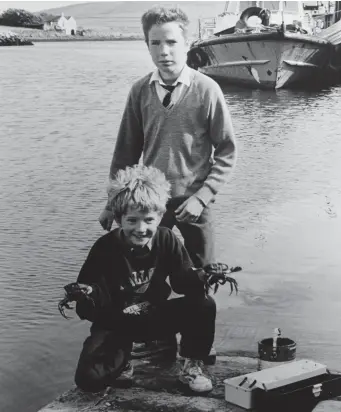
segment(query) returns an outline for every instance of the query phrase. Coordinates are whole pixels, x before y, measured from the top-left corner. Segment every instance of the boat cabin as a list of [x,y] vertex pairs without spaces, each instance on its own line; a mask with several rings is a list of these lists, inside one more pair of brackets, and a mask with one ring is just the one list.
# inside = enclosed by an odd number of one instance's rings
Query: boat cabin
[[[290,1],[227,1],[223,12],[219,15],[213,18],[200,19],[199,28],[200,38],[206,38],[218,33],[231,29],[235,27],[243,11],[251,7],[258,7],[271,11],[269,25],[273,26],[282,24],[295,26],[299,27],[309,34],[315,34],[317,24],[315,14],[310,11],[311,5],[306,5],[316,2]],[[251,16],[248,21],[251,27],[261,26],[262,22],[260,18],[256,16]],[[321,7],[317,5],[317,10],[321,11]],[[327,9],[324,13],[328,13]]]

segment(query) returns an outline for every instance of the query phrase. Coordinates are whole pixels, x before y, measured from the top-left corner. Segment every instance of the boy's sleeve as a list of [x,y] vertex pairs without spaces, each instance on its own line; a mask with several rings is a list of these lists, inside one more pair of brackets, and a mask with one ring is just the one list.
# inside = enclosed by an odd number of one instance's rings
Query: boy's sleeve
[[204,283],[199,277],[197,271],[194,270],[194,266],[184,246],[172,231],[170,231],[170,242],[168,246],[169,249],[167,255],[166,264],[168,269],[170,284],[173,290],[178,294],[188,295],[191,294],[204,293]]
[[110,298],[105,281],[101,275],[101,267],[103,263],[102,254],[97,241],[90,251],[80,271],[80,272],[76,282],[92,286],[93,292],[88,296],[92,299],[83,299],[76,304],[76,312],[81,319],[86,319],[92,322],[98,317],[99,317],[101,312],[110,306],[111,301]]
[[119,169],[123,169],[128,166],[132,166],[138,163],[142,153],[144,139],[141,114],[139,100],[139,92],[134,90],[134,86],[129,93],[123,114],[112,159],[110,170],[110,176],[112,179]]
[[208,204],[217,193],[220,188],[230,177],[235,166],[237,155],[235,137],[230,114],[223,94],[218,84],[214,82],[214,87],[207,91],[204,99],[206,107],[209,107],[208,118],[208,133],[214,147],[214,161],[211,170],[202,187],[195,195],[206,205]]
[[[117,137],[114,151],[110,168],[109,178],[113,179],[118,170],[124,169],[128,166],[132,166],[138,163],[142,153],[144,141],[144,137],[142,123],[142,118],[139,105],[139,93],[135,92],[133,87],[130,91],[123,114]],[[105,206],[106,210],[112,212],[109,202]]]

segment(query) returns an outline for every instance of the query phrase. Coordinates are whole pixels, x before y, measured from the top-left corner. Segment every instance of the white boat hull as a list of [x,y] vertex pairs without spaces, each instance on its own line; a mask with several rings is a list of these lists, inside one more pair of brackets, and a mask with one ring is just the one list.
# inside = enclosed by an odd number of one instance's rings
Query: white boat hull
[[313,36],[292,33],[264,32],[266,33],[238,34],[232,34],[197,42],[194,46],[201,49],[208,55],[206,64],[198,70],[212,77],[234,83],[239,83],[254,87],[275,88],[291,87],[291,85],[322,77],[329,68],[332,51],[332,46],[329,42],[322,39],[318,39]]

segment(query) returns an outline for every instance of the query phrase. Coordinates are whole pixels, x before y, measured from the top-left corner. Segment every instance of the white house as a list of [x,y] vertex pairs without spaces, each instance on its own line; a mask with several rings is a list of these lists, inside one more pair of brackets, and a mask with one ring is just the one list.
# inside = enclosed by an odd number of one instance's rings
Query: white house
[[70,35],[74,35],[76,34],[77,26],[76,20],[71,16],[64,16],[64,13],[62,13],[61,16],[57,16],[51,19],[46,20],[44,24],[44,30],[53,30],[62,31],[66,33],[64,34]]

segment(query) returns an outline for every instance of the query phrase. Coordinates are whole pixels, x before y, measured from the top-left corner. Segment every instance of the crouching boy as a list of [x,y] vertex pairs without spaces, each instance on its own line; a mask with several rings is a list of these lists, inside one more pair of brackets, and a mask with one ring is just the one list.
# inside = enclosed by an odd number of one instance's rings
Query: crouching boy
[[[216,307],[213,298],[204,292],[208,276],[205,270],[194,268],[186,250],[182,244],[170,229],[158,226],[166,208],[166,204],[169,198],[170,186],[162,173],[157,168],[142,166],[135,166],[118,171],[114,180],[109,183],[108,192],[110,202],[118,227],[100,238],[96,241],[80,271],[77,281],[87,293],[77,303],[76,310],[79,317],[92,322],[91,334],[85,341],[79,360],[75,376],[76,385],[85,391],[97,392],[109,386],[118,385],[119,381],[128,381],[132,379],[133,367],[129,360],[133,342],[139,342],[151,339],[166,339],[180,333],[180,355],[186,358],[178,380],[195,392],[209,392],[212,388],[211,380],[202,372],[202,361],[209,353],[214,340],[215,329]],[[172,290],[184,297],[167,300]]]

